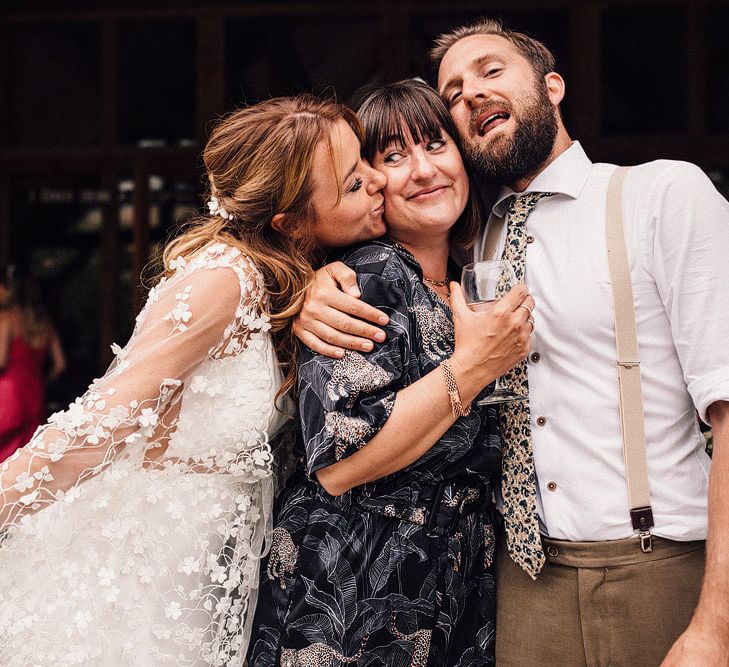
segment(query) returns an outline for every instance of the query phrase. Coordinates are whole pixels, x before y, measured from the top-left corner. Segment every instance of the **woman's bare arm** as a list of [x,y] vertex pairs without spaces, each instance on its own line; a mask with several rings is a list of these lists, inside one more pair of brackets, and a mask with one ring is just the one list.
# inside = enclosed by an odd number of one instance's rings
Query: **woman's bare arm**
[[59,338],[56,331],[52,328],[51,333],[49,351],[51,362],[51,369],[48,376],[48,382],[52,382],[62,374],[66,368],[66,358]]
[[4,371],[8,361],[10,346],[12,339],[12,330],[11,319],[8,313],[0,313],[0,373]]
[[[398,392],[392,412],[383,427],[365,446],[346,458],[314,473],[325,490],[332,495],[340,495],[355,487],[391,474],[411,464],[425,454],[455,421],[442,372],[439,367],[411,385]],[[456,345],[451,364],[464,405],[469,405],[485,386],[511,368],[528,354],[532,327],[528,321],[529,311],[519,305],[533,309],[535,303],[524,285],[518,286],[488,312],[473,312],[466,306],[458,283],[451,283],[451,304],[456,334]]]

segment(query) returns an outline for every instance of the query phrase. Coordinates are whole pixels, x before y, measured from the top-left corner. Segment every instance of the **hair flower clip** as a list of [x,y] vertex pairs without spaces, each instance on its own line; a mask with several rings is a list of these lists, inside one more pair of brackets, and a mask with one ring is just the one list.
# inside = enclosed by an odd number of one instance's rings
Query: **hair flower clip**
[[211,215],[217,215],[227,220],[233,220],[233,215],[228,212],[220,206],[220,202],[216,196],[211,196],[210,200],[206,203],[209,209]]

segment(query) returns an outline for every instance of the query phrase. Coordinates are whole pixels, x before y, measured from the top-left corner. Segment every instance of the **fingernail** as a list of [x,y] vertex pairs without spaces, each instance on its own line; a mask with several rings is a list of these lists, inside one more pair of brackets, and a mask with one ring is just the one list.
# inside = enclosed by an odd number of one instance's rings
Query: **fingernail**
[[378,323],[384,325],[388,324],[389,322],[389,318],[385,315],[383,315],[378,318]]
[[362,343],[361,348],[364,351],[371,351],[374,347],[372,342],[368,341]]
[[337,358],[342,358],[344,355],[344,351],[339,349],[334,352],[334,356]]
[[386,339],[386,335],[385,333],[380,331],[375,334],[375,339],[379,342],[384,342]]
[[350,287],[348,291],[349,291],[349,294],[355,297],[357,297],[361,296],[361,294],[360,290],[356,287]]

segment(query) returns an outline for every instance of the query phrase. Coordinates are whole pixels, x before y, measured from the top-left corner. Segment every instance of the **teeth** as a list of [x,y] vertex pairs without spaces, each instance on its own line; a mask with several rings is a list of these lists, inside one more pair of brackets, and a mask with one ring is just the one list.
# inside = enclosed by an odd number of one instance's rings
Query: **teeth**
[[491,115],[484,120],[480,126],[479,131],[483,134],[484,127],[491,122],[496,119],[501,118],[506,118],[505,114],[499,112]]

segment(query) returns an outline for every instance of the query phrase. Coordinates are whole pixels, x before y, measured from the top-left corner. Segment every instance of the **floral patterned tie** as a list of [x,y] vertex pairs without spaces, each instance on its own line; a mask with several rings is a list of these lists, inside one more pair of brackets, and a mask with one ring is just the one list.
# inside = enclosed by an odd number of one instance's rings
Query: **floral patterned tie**
[[[546,560],[542,548],[536,504],[536,479],[531,438],[530,408],[528,400],[503,403],[500,407],[500,420],[504,445],[501,483],[502,487],[503,507],[508,549],[511,558],[535,580]],[[525,224],[527,217],[541,198],[551,196],[555,193],[530,193],[513,197],[508,208],[506,241],[502,258],[511,262],[518,282],[524,282],[527,239]],[[527,360],[523,360],[502,377],[503,386],[524,395],[528,394]]]

